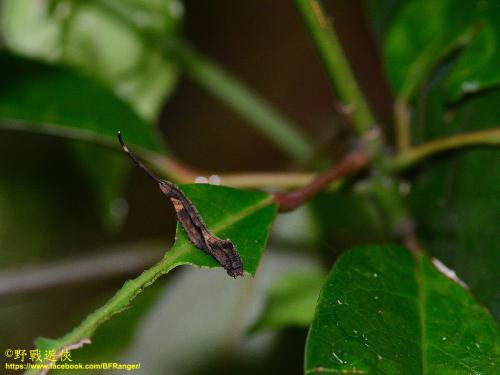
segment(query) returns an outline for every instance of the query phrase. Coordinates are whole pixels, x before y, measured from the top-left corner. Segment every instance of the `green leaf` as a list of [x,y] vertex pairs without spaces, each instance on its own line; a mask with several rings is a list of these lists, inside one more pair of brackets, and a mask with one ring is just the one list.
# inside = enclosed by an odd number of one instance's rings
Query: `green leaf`
[[152,121],[156,119],[165,98],[174,88],[177,78],[177,69],[175,65],[163,57],[162,43],[167,38],[177,34],[183,10],[182,4],[177,0],[92,0],[83,2],[71,0],[58,0],[35,2],[28,0],[5,0],[2,6],[2,30],[7,46],[18,53],[48,61],[66,63],[78,68],[104,82],[119,96],[129,103],[145,119]]
[[[207,185],[191,184],[193,185],[183,185],[182,189],[195,205],[209,227],[213,231],[222,239],[230,238],[242,258],[245,272],[255,277],[256,270],[264,249],[270,229],[276,215],[277,207],[272,201],[271,197],[266,194],[255,192],[248,192],[230,188]],[[185,231],[178,223],[175,246],[169,251],[172,252],[178,248],[182,249],[177,260],[178,264],[188,264],[207,267],[219,267],[218,263],[210,256],[194,247],[188,239]]]
[[369,19],[376,38],[382,43],[387,32],[387,29],[391,26],[400,9],[409,0],[365,0],[363,5],[364,5],[365,12]]
[[[410,197],[410,204],[418,226],[419,239],[428,251],[454,268],[459,276],[471,287],[477,297],[491,309],[496,318],[500,320],[500,295],[498,291],[500,280],[498,269],[500,262],[500,236],[498,236],[498,226],[500,207],[500,154],[498,149],[471,149],[446,155],[428,163],[414,175]],[[456,108],[448,109],[443,102],[444,89],[442,83],[438,80],[435,87],[430,87],[427,94],[421,98],[414,124],[414,138],[420,142],[463,132],[485,129],[497,126],[500,122],[500,109],[497,104],[500,100],[500,90],[496,90],[469,98]]]
[[403,248],[395,246],[378,247],[373,246],[353,249],[342,256],[336,263],[321,292],[314,320],[307,339],[305,373],[395,374],[495,374],[500,372],[500,332],[494,320],[461,285],[449,279],[436,268],[426,255],[413,256]]
[[316,304],[320,289],[324,282],[325,276],[320,273],[296,273],[285,275],[275,284],[270,293],[267,304],[259,319],[252,327],[250,331],[255,332],[267,329],[279,329],[292,326],[307,327],[312,321]]
[[318,224],[320,228],[325,248],[335,256],[348,249],[357,246],[375,243],[380,243],[387,242],[388,238],[388,227],[381,212],[380,208],[369,192],[365,192],[347,191],[347,189],[342,189],[337,192],[329,192],[320,194],[312,201],[312,205],[318,217]]
[[497,86],[500,82],[500,71],[497,66],[500,60],[500,24],[498,21],[500,18],[500,2],[491,0],[490,1],[478,2],[479,12],[478,18],[475,24],[478,28],[477,35],[471,41],[463,53],[459,58],[457,64],[450,74],[447,84],[447,93],[451,100],[456,100],[464,95]]
[[80,164],[82,170],[93,188],[94,196],[101,220],[101,222],[105,229],[111,232],[115,231],[121,227],[127,217],[128,210],[127,203],[123,197],[125,184],[128,173],[131,166],[130,162],[120,154],[96,145],[75,142],[71,144],[71,151]]
[[166,150],[155,131],[144,123],[126,104],[100,85],[68,69],[59,68],[35,62],[4,53],[0,53],[0,80],[2,84],[0,92],[0,127],[18,130],[28,130],[43,133],[60,135],[107,145],[117,146],[116,133],[120,129],[129,143],[153,152],[160,152]]
[[[248,192],[230,188],[199,184],[183,186],[183,190],[197,208],[210,230],[220,237],[231,239],[241,256],[245,272],[254,276],[266,243],[270,229],[276,215],[277,206],[273,203],[271,197],[266,194],[255,192]],[[83,339],[91,337],[99,326],[104,322],[127,307],[134,298],[146,287],[152,284],[161,276],[179,265],[188,264],[199,267],[220,267],[211,257],[194,247],[188,239],[184,230],[178,224],[175,244],[165,255],[163,259],[134,279],[126,282],[123,286],[108,302],[88,316],[80,325],[61,338],[55,341],[54,349],[58,350],[79,342]]]
[[[384,46],[385,61],[390,81],[394,88],[398,97],[407,100],[414,95],[416,89],[428,76],[437,63],[454,49],[465,45],[465,51],[461,54],[455,71],[450,75],[448,92],[454,100],[463,93],[475,91],[498,84],[500,80],[497,65],[500,55],[497,40],[500,33],[500,27],[497,21],[500,10],[499,2],[469,0],[458,2],[450,0],[420,1],[413,0],[403,6],[388,31]],[[426,27],[422,27],[424,21]]]

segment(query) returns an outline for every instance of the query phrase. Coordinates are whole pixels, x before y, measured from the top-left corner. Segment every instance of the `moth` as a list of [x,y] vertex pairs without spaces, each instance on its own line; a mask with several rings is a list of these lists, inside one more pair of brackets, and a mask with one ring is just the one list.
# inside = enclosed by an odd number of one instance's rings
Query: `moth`
[[194,205],[179,187],[173,183],[159,178],[138,159],[129,149],[125,143],[120,132],[118,132],[118,138],[122,148],[137,166],[145,172],[159,187],[163,194],[167,196],[172,203],[176,213],[177,219],[181,224],[186,232],[191,243],[197,248],[205,252],[214,258],[226,271],[231,276],[235,278],[239,276],[243,276],[243,264],[240,256],[232,242],[228,239],[224,240],[220,239],[209,230],[201,216]]

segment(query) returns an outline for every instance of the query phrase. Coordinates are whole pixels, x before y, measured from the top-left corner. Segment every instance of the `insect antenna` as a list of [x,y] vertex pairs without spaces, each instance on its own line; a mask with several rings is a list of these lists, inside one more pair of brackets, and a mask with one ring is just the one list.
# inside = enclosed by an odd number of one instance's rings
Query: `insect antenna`
[[145,166],[135,154],[130,151],[128,147],[125,143],[122,137],[121,131],[117,132],[118,139],[124,151],[133,161],[136,165],[140,168],[154,181],[159,184],[163,183],[163,181],[154,174],[150,169]]

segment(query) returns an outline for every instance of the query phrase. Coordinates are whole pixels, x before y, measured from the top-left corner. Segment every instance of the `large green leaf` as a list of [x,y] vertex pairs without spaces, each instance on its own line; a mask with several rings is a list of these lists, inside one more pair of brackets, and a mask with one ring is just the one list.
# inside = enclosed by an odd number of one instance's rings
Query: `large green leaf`
[[30,0],[5,0],[2,5],[2,30],[5,42],[9,48],[21,54],[49,61],[67,63],[80,69],[104,82],[119,96],[129,103],[144,119],[155,120],[165,97],[174,87],[177,75],[177,67],[163,57],[162,44],[165,39],[176,34],[183,11],[182,4],[177,0],[92,0],[88,1],[68,0],[55,0],[34,2]]
[[335,265],[321,292],[314,320],[307,340],[305,365],[306,373],[344,373],[376,375],[409,374],[496,374],[500,372],[500,332],[496,323],[486,310],[475,301],[469,292],[456,282],[451,280],[435,267],[434,262],[452,278],[453,274],[442,265],[424,255],[412,256],[406,249],[395,246],[379,247],[372,246],[353,249],[341,257]]
[[418,223],[419,239],[432,254],[446,261],[472,289],[477,297],[490,308],[495,316],[500,320],[500,276],[497,268],[500,263],[500,242],[498,226],[500,219],[500,153],[490,150],[471,150],[428,166],[427,170],[420,173],[416,178],[411,196],[411,204]]
[[[210,229],[221,238],[229,238],[234,244],[242,259],[245,272],[254,276],[264,249],[270,229],[276,215],[276,206],[267,194],[255,192],[248,192],[230,188],[207,185],[185,185],[182,189],[195,205]],[[179,265],[188,264],[199,267],[218,267],[219,265],[209,256],[193,246],[188,240],[186,232],[178,225],[175,244],[166,254],[162,260],[144,272],[135,279],[127,281],[121,289],[103,306],[91,314],[76,328],[58,340],[50,341],[51,348],[58,350],[65,348],[93,335],[95,331],[102,323],[128,306],[133,299],[146,287],[150,285],[159,277]],[[232,281],[228,276],[228,282]]]
[[[500,219],[500,152],[496,149],[472,149],[447,155],[425,164],[414,176],[410,198],[413,214],[417,221],[419,238],[425,247],[434,255],[443,260],[457,271],[458,275],[469,285],[480,300],[489,306],[495,316],[500,319],[500,276],[498,272],[500,261],[500,237],[498,233],[498,223]],[[456,108],[446,108],[443,96],[444,89],[438,78],[435,86],[430,87],[421,99],[413,126],[413,137],[418,143],[452,134],[495,127],[500,123],[500,91],[496,90],[469,98]]]
[[121,130],[128,142],[149,151],[160,152],[165,149],[155,131],[144,122],[128,105],[116,97],[102,86],[70,70],[31,61],[5,53],[0,53],[0,127],[21,130],[29,130],[37,132],[60,135],[107,145],[117,145],[116,136],[117,131]]
[[386,66],[390,80],[398,96],[406,99],[415,93],[415,88],[426,79],[430,72],[452,49],[461,45],[466,45],[466,49],[459,57],[458,65],[449,78],[448,94],[455,100],[459,95],[493,86],[500,82],[500,74],[497,67],[500,56],[500,48],[498,48],[498,39],[500,35],[500,25],[497,21],[500,10],[498,2],[491,0],[482,1],[468,0],[458,2],[451,0],[439,0],[427,1],[413,0],[403,6],[388,31],[384,44]]

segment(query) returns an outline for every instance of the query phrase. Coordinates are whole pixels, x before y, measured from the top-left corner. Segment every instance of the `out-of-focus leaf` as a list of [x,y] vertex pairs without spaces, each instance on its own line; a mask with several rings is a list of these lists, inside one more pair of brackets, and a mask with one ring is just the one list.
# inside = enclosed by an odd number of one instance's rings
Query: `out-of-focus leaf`
[[130,166],[129,161],[121,155],[106,149],[100,146],[82,143],[75,143],[71,149],[74,155],[80,163],[83,171],[92,184],[94,195],[102,222],[105,228],[111,231],[117,230],[124,222],[127,216],[128,210],[128,205],[126,200],[122,196],[124,192],[124,186]]
[[312,321],[316,304],[320,289],[325,280],[325,276],[320,273],[302,273],[288,274],[283,276],[274,286],[269,295],[267,304],[260,317],[250,330],[254,332],[269,329],[280,329],[291,326],[308,327]]
[[311,254],[317,252],[318,248],[318,240],[320,233],[319,223],[314,211],[310,205],[305,205],[292,211],[278,216],[273,227],[273,231],[272,238],[278,247],[289,253],[293,251]]
[[151,121],[156,118],[166,95],[174,88],[177,76],[177,67],[164,58],[161,44],[167,38],[177,33],[183,10],[182,4],[177,0],[143,0],[139,1],[123,0],[92,0],[88,1],[62,0],[41,1],[33,2],[29,0],[5,0],[2,6],[2,29],[4,38],[8,47],[21,54],[53,62],[57,61],[72,65],[101,80],[110,86],[116,94],[131,104],[142,117]]
[[[56,235],[58,231],[53,231],[54,213],[61,214],[57,209],[51,209],[51,196],[50,192],[51,186],[47,186],[46,181],[35,180],[35,184],[29,184],[30,179],[44,176],[31,176],[25,179],[8,174],[8,170],[2,169],[2,176],[0,176],[0,261],[3,267],[18,263],[18,264],[44,256],[44,252],[48,252],[54,245],[47,234]],[[47,193],[42,197],[46,199],[40,199],[39,193]],[[37,246],[33,246],[34,240]],[[5,158],[2,162],[2,167],[4,163]]]
[[[500,261],[500,237],[498,233],[498,224],[500,220],[500,152],[496,149],[473,149],[453,153],[427,163],[415,174],[410,199],[410,203],[418,225],[418,236],[425,248],[455,269],[460,277],[469,285],[480,300],[489,306],[495,316],[500,319],[500,276],[498,272]],[[496,90],[470,98],[456,108],[446,108],[443,96],[444,89],[438,79],[436,85],[429,88],[422,98],[413,126],[415,142],[420,142],[463,132],[495,127],[500,124],[500,91]]]
[[414,213],[418,223],[418,233],[422,243],[431,253],[444,259],[473,290],[476,296],[490,308],[497,319],[500,319],[500,276],[497,268],[500,263],[500,240],[499,236],[500,208],[500,153],[490,150],[475,150],[465,152],[452,158],[442,160],[432,166],[428,164],[428,170],[420,172],[414,183],[411,202]]
[[414,93],[414,89],[427,78],[430,72],[442,58],[454,48],[465,44],[465,51],[461,54],[455,71],[450,74],[448,92],[454,100],[462,94],[475,91],[496,85],[500,82],[497,64],[500,58],[500,49],[497,42],[500,35],[500,26],[497,21],[500,10],[500,4],[492,0],[481,1],[469,0],[458,2],[450,0],[420,1],[412,0],[402,7],[392,26],[388,30],[384,48],[386,65],[390,81],[398,95],[406,99]]
[[410,0],[365,0],[364,5],[365,11],[368,17],[377,38],[382,43],[387,30],[391,25],[400,8]]
[[164,151],[165,147],[154,130],[148,126],[131,110],[129,106],[100,85],[68,69],[58,68],[2,53],[0,57],[0,127],[21,130],[29,130],[43,133],[56,134],[72,138],[85,140],[107,145],[117,145],[116,134],[120,129],[128,142],[149,151],[158,152]]
[[488,1],[479,1],[475,2],[479,8],[478,20],[474,22],[478,29],[477,34],[472,40],[460,57],[458,63],[451,73],[447,82],[448,88],[447,93],[453,101],[463,95],[496,86],[500,83],[500,69],[498,69],[500,58],[500,2],[493,0]]
[[500,332],[493,318],[473,298],[467,290],[441,273],[425,255],[412,256],[407,250],[396,246],[378,247],[373,246],[353,249],[341,257],[335,265],[322,290],[312,326],[307,339],[305,373],[399,374],[494,374],[500,372]]
[[13,267],[17,265],[43,261],[48,261],[77,254],[83,250],[103,243],[103,234],[100,226],[96,219],[98,213],[93,203],[93,197],[90,186],[62,140],[54,137],[44,137],[36,134],[6,131],[0,127],[0,268]]
[[[183,190],[195,205],[210,229],[221,238],[228,238],[233,242],[242,259],[245,272],[254,275],[266,244],[270,229],[276,215],[277,208],[269,195],[263,193],[251,192],[216,186],[196,184],[183,186]],[[179,265],[188,264],[199,267],[219,267],[218,263],[212,258],[197,248],[190,242],[184,229],[178,224],[175,243],[162,260],[144,272],[135,279],[127,281],[121,289],[104,305],[88,316],[81,324],[64,336],[56,341],[54,349],[58,350],[92,336],[97,328],[105,321],[128,306],[133,299],[146,287],[150,285],[159,277]]]
[[383,218],[374,199],[371,199],[368,192],[350,192],[343,189],[341,191],[324,193],[319,195],[313,200],[312,205],[317,215],[318,223],[321,230],[323,248],[336,255],[338,255],[343,251],[355,246],[367,244],[380,243],[387,241],[387,229],[384,224]]

